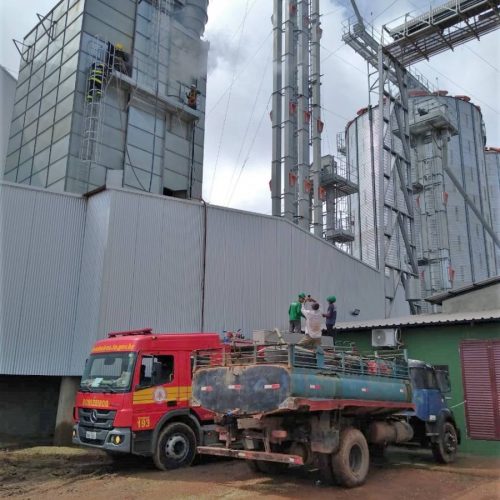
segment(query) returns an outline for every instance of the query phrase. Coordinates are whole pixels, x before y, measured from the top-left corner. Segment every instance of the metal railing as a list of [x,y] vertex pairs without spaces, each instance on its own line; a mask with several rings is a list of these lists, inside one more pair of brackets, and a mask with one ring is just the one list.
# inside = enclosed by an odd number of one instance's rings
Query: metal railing
[[382,352],[378,351],[360,354],[353,343],[344,343],[331,348],[322,348],[315,350],[304,348],[298,345],[282,343],[260,345],[255,343],[246,342],[220,348],[196,351],[194,369],[195,371],[203,368],[230,367],[258,365],[285,365],[289,368],[302,368],[314,370],[323,374],[333,374],[360,375],[402,379],[409,379],[406,350],[394,350]]

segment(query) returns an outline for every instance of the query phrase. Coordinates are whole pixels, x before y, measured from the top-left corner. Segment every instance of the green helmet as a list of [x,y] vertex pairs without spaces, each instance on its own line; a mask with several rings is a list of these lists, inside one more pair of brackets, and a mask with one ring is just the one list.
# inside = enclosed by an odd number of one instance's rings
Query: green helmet
[[336,302],[336,297],[332,295],[333,296],[328,296],[326,300],[330,303]]
[[298,298],[304,298],[306,297],[305,293],[299,293],[298,296]]

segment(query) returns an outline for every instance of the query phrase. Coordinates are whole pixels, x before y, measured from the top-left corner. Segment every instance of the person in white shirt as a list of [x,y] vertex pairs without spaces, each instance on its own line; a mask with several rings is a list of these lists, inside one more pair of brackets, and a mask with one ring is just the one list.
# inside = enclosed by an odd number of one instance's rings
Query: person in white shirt
[[316,348],[321,346],[321,339],[322,331],[324,327],[323,322],[324,324],[323,316],[318,303],[312,299],[309,300],[313,303],[311,309],[306,309],[304,304],[302,309],[302,313],[306,319],[305,324],[305,336],[297,345],[308,348]]

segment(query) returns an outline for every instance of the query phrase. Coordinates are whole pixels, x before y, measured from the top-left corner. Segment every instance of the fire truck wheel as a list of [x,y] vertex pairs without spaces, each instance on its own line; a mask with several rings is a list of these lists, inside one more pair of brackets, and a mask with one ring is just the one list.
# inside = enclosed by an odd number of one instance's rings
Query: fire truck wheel
[[450,463],[454,461],[456,456],[458,440],[456,430],[454,426],[451,422],[444,422],[440,430],[438,441],[432,444],[432,452],[436,461],[440,463]]
[[192,429],[188,425],[178,422],[169,424],[160,432],[153,457],[154,465],[161,470],[169,470],[178,468],[188,466],[192,463],[196,453],[196,437]]
[[362,485],[365,481],[369,468],[369,450],[367,442],[363,434],[355,428],[349,427],[342,431],[340,437],[340,444],[339,451],[332,456],[332,462],[333,474],[337,483],[342,486],[350,488]]

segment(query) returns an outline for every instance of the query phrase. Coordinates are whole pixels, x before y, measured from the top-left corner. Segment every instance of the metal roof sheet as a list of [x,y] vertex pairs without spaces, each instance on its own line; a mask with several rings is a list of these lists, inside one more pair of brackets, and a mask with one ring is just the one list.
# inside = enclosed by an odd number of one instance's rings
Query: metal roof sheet
[[362,330],[376,328],[386,328],[404,326],[409,327],[427,325],[447,325],[473,322],[491,322],[500,321],[500,309],[494,309],[496,310],[470,312],[450,313],[446,314],[442,313],[423,315],[418,315],[375,320],[359,321],[337,323],[335,331]]
[[449,290],[431,296],[424,299],[428,302],[436,304],[441,304],[444,300],[463,294],[475,291],[475,290],[480,289],[500,283],[500,276],[495,276],[486,279],[457,288]]

